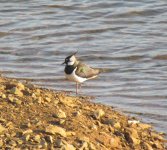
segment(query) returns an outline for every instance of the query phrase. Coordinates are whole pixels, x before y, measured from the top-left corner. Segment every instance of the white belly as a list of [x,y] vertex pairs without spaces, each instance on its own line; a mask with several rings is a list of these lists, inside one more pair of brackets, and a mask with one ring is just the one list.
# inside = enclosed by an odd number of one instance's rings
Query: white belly
[[72,72],[72,74],[65,74],[65,75],[68,80],[76,82],[81,83],[87,80],[87,78],[83,78],[76,75],[75,72],[77,68],[73,70],[75,71]]

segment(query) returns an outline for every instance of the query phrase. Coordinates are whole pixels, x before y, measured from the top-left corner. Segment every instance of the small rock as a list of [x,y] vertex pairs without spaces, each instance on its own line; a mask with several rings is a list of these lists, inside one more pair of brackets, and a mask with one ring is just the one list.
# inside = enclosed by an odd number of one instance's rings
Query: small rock
[[90,141],[89,137],[83,136],[84,137],[79,137],[78,140],[84,142],[89,142]]
[[102,126],[101,122],[97,120],[96,123],[97,126],[101,127]]
[[14,98],[11,94],[10,96],[9,94],[8,99],[12,104],[14,100]]
[[8,129],[13,129],[14,127],[13,123],[12,122],[8,122],[7,124],[6,122],[6,127],[10,128]]
[[148,124],[139,123],[138,126],[144,130],[147,129],[151,128],[152,126]]
[[53,143],[53,137],[49,135],[45,137],[46,141],[50,143]]
[[46,102],[51,102],[51,98],[47,97],[45,99]]
[[11,93],[21,97],[23,96],[23,94],[17,87],[13,87],[10,91]]
[[139,124],[141,122],[138,120],[128,120],[128,124],[130,125],[135,124]]
[[106,119],[102,121],[103,124],[112,125],[112,127],[115,123],[115,120],[111,119]]
[[19,82],[17,85],[16,85],[19,90],[25,90],[25,88],[24,84],[23,84]]
[[95,145],[90,142],[91,143],[88,143],[89,150],[96,150],[96,149]]
[[5,88],[5,86],[4,85],[0,85],[0,90],[4,90]]
[[67,136],[75,136],[77,134],[75,132],[69,131],[70,132],[66,132]]
[[0,123],[2,123],[6,122],[6,120],[2,118],[0,118]]
[[58,98],[61,103],[65,105],[70,107],[74,107],[77,106],[77,105],[74,100],[75,99],[69,96],[63,97],[59,95],[58,94]]
[[76,150],[76,149],[73,145],[66,143],[60,148],[63,150]]
[[145,148],[148,150],[153,150],[152,146],[149,144],[145,142],[144,141]]
[[46,127],[45,132],[55,135],[53,134],[59,134],[64,137],[68,136],[66,134],[66,133],[65,129],[54,125],[50,125]]
[[37,126],[41,126],[42,124],[42,122],[40,121],[38,121],[34,124]]
[[38,143],[40,143],[41,139],[40,135],[37,135],[34,137],[34,141]]
[[7,95],[3,94],[0,96],[4,99],[7,97],[5,96]]
[[66,118],[66,116],[65,112],[60,109],[58,111],[54,116],[54,117],[59,118]]
[[75,116],[80,116],[81,115],[81,111],[80,110],[75,112],[72,114]]
[[34,93],[33,92],[31,96],[33,97],[31,98],[36,98],[36,94]]
[[121,128],[121,126],[119,122],[117,122],[114,124],[114,128],[119,129]]
[[114,148],[121,149],[120,139],[115,136],[113,136],[104,132],[101,132],[98,138],[97,137],[97,141],[106,146],[108,146]]
[[35,85],[29,83],[25,85],[27,86],[26,87],[30,89],[32,89],[36,87]]
[[31,127],[31,123],[29,121],[26,125],[27,128],[30,128]]
[[44,141],[46,140],[42,138],[40,144],[42,148],[47,148],[48,145],[46,141]]
[[18,145],[17,144],[15,141],[11,140],[11,142],[10,140],[8,144],[14,147]]
[[35,93],[37,93],[35,94],[39,96],[41,94],[41,90],[40,89],[36,89]]
[[63,146],[63,140],[61,139],[57,139],[55,143],[57,147],[61,148],[59,147]]
[[163,136],[160,135],[160,134],[153,132],[151,134],[152,137],[154,137],[154,139],[158,140],[156,139],[161,140],[163,141],[164,140]]
[[29,130],[23,131],[23,135],[28,134],[34,133],[33,132],[31,129],[27,129]]
[[26,134],[24,137],[25,142],[26,141],[29,141],[30,137],[30,134]]
[[3,141],[4,140],[0,139],[0,148],[4,145]]
[[162,144],[157,140],[158,141],[154,141],[153,147],[157,149],[162,150],[163,148]]
[[19,139],[16,141],[19,145],[22,145],[23,144],[23,140]]
[[99,119],[106,114],[105,113],[102,109],[100,109],[98,110],[93,113],[93,117],[95,117],[95,119]]
[[21,105],[22,101],[16,98],[14,98],[13,100],[13,104],[14,103],[18,105]]
[[88,143],[87,142],[83,142],[81,148],[80,146],[79,150],[87,150],[88,148]]
[[133,143],[135,145],[139,145],[140,143],[140,142],[137,130],[133,128],[128,128],[127,130],[126,128],[125,138],[126,138],[128,142]]
[[60,119],[59,122],[59,124],[64,124],[66,120],[64,119]]
[[5,130],[6,132],[6,128],[4,127],[0,124],[0,134],[4,132]]
[[90,127],[91,130],[97,130],[99,128],[94,124],[93,123]]
[[59,100],[54,100],[53,102],[55,106],[59,103]]
[[121,140],[117,137],[112,137],[110,140],[110,145],[112,148],[116,148],[119,147],[120,141]]
[[40,105],[42,102],[42,97],[38,97],[37,100]]

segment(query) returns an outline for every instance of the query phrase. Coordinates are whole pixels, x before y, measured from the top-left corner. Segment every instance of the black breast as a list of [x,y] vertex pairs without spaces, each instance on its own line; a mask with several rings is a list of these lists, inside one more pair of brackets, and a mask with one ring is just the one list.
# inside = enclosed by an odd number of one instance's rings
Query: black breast
[[74,70],[76,67],[72,65],[73,66],[66,66],[64,71],[65,71],[66,74],[71,74]]

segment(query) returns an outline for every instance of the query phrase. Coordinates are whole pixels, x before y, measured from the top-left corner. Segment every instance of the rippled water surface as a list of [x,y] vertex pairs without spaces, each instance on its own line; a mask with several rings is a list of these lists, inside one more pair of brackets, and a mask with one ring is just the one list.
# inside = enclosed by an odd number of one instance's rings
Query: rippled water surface
[[67,82],[64,78],[64,66],[60,65],[66,56],[79,49],[78,54],[79,58],[92,66],[108,68],[113,70],[109,73],[102,73],[98,79],[85,82],[82,89],[82,94],[97,96],[96,101],[111,105],[123,110],[129,114],[136,115],[141,119],[147,122],[154,124],[159,131],[167,132],[167,0],[139,0],[97,0],[93,1],[89,0],[42,0],[38,1],[34,0],[24,1],[20,0],[0,0],[0,69],[5,76],[27,79],[32,79],[37,84],[58,90],[62,90],[75,91],[75,87],[73,83]]

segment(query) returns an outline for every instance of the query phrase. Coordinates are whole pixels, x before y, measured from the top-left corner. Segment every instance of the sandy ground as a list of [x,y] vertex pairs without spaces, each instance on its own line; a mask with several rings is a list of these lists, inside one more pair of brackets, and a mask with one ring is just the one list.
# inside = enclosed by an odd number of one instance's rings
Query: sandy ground
[[71,96],[65,92],[57,92],[52,90],[40,88],[25,81],[19,81],[15,79],[0,77],[0,149],[10,150],[17,150],[21,149],[28,150],[36,149],[77,150],[119,150],[158,150],[156,149],[164,150],[166,141],[163,137],[163,135],[153,130],[151,125],[142,123],[135,118],[129,117],[119,112],[115,111],[112,107],[94,103],[90,101],[89,97],[78,96],[78,97]]

